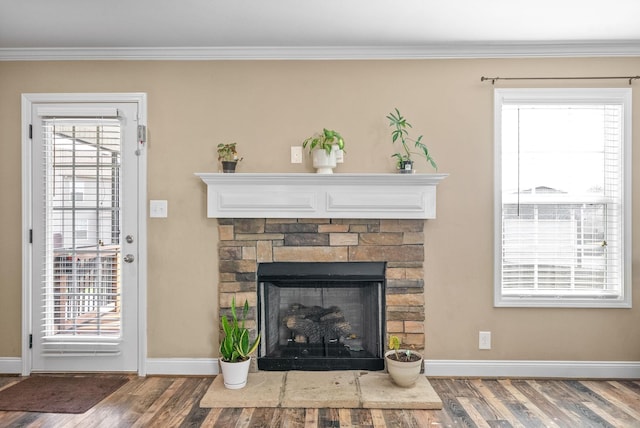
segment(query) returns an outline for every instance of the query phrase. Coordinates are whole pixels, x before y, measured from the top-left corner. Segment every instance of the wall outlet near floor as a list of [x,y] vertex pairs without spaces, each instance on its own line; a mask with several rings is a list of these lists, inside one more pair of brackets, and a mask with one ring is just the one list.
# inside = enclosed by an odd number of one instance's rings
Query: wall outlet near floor
[[480,331],[479,334],[479,349],[482,350],[490,350],[491,348],[491,332],[489,331]]

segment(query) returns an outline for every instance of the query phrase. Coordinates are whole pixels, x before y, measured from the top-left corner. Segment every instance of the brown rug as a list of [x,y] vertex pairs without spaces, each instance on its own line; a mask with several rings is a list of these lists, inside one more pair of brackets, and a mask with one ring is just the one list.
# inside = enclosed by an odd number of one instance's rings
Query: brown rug
[[108,396],[128,381],[128,377],[120,376],[32,376],[0,392],[0,410],[5,411],[39,412],[44,413],[83,413]]

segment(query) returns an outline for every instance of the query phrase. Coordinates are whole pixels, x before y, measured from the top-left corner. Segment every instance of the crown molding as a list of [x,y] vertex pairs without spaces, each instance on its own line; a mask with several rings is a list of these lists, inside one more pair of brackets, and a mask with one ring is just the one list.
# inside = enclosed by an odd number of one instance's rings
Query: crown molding
[[200,47],[126,47],[68,48],[0,48],[0,61],[59,61],[82,60],[355,60],[486,58],[537,57],[609,57],[640,56],[640,40],[626,40],[622,41],[558,41],[536,42],[466,42],[428,44],[417,46],[308,46]]

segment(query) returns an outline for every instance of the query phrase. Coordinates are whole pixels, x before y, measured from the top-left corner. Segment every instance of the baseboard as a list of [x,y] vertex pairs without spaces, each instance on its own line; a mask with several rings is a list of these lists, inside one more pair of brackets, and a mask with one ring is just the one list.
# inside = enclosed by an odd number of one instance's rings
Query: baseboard
[[18,357],[0,357],[0,374],[22,374],[22,359]]
[[[151,375],[199,375],[203,376],[216,375],[220,372],[217,358],[151,358],[146,360],[146,374]],[[0,374],[22,374],[22,358],[16,358],[0,357]]]
[[217,375],[219,372],[218,358],[148,358],[146,361],[146,375],[198,375],[202,376]]
[[[436,377],[518,377],[541,378],[592,378],[615,379],[640,379],[640,361],[627,362],[623,361],[555,361],[501,360],[425,360],[425,375]],[[219,367],[217,358],[148,358],[146,362],[146,374],[151,375],[176,375],[211,376],[219,374]],[[22,374],[22,358],[0,357],[0,374]]]
[[595,378],[618,379],[640,379],[640,361],[537,361],[515,360],[425,360],[425,372],[426,376],[443,377],[519,377],[542,378]]

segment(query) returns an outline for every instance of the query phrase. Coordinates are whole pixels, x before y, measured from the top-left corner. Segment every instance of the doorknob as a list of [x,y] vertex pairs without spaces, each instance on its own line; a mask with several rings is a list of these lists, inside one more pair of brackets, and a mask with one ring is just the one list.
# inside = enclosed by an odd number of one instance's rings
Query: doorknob
[[127,235],[125,239],[128,244],[129,242],[129,244],[134,242],[134,239],[132,235]]
[[128,254],[124,256],[124,261],[127,263],[132,263],[135,259],[134,255],[130,254]]

